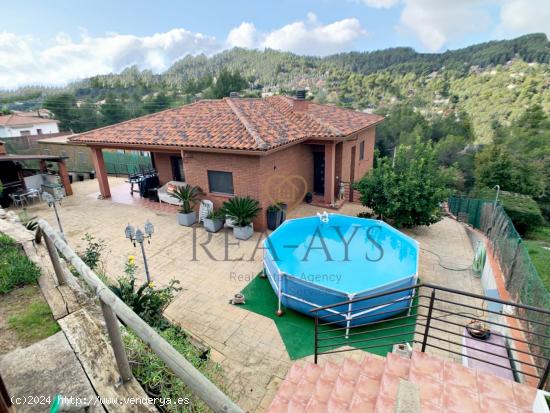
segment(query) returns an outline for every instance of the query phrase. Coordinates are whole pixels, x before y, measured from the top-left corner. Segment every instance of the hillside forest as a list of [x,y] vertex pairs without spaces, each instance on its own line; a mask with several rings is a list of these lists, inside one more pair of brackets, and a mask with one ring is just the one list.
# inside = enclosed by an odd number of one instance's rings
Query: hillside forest
[[297,55],[273,50],[232,49],[213,56],[187,56],[176,62],[164,73],[157,74],[131,66],[118,74],[100,75],[75,82],[61,88],[30,86],[11,91],[0,91],[0,106],[3,111],[47,108],[60,120],[61,129],[82,132],[206,98],[220,98],[238,91],[242,97],[258,97],[273,94],[290,94],[297,89],[307,89],[308,98],[320,103],[332,104],[385,115],[387,120],[377,129],[376,148],[380,157],[391,157],[399,145],[412,145],[418,140],[429,142],[436,154],[439,164],[452,178],[450,186],[455,193],[492,197],[497,183],[504,192],[519,194],[534,216],[529,219],[535,227],[550,217],[550,44],[544,34],[532,34],[510,40],[494,41],[437,54],[418,53],[410,48],[394,48],[380,51],[343,53],[323,58]]

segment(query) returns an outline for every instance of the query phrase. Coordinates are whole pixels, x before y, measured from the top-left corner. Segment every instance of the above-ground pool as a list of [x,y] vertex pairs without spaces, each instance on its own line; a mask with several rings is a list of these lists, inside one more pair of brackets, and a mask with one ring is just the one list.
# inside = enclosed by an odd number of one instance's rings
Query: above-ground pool
[[[310,315],[310,310],[328,305],[414,285],[418,275],[418,242],[381,221],[327,213],[322,216],[314,216],[286,221],[264,240],[264,270],[282,306]],[[412,292],[410,290],[321,311],[320,315],[325,319],[349,326],[363,324],[386,318],[406,310],[411,306]]]

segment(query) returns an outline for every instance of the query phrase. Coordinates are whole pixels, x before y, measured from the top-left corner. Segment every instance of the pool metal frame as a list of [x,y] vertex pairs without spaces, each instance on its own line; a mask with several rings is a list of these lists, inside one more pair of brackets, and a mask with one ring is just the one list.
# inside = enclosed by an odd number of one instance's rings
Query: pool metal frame
[[[266,244],[269,240],[269,236],[264,242],[264,254],[263,259],[264,269],[264,273],[278,297],[278,304],[277,315],[283,315],[282,306],[283,297],[290,299],[315,308],[320,308],[326,306],[314,303],[283,291],[283,279],[285,278],[298,280],[300,284],[305,284],[310,286],[312,290],[325,290],[329,292],[341,294],[344,301],[349,301],[364,293],[382,288],[389,290],[396,288],[395,285],[401,283],[406,280],[411,280],[411,285],[415,285],[418,280],[419,258],[417,254],[415,273],[386,283],[357,292],[351,293],[313,283],[280,270]],[[338,311],[337,308],[328,308],[324,310],[336,317],[340,316],[345,323],[346,327],[346,338],[348,337],[351,324],[354,318],[361,317],[373,312],[390,306],[403,301],[409,300],[409,305],[408,314],[410,315],[412,303],[414,296],[413,290],[409,290],[408,294],[404,296],[377,306],[373,306],[357,312],[353,312],[352,303],[349,303],[347,312]],[[383,225],[400,236],[408,238],[415,243],[418,251],[420,245],[417,241],[402,233],[390,225],[382,221],[368,219],[371,221],[375,221]],[[302,218],[297,218],[285,221],[276,231],[291,222],[304,219],[310,219],[313,217],[306,217]],[[346,215],[338,214],[329,214],[329,216],[340,216],[347,217]],[[347,296],[347,300],[343,298]]]

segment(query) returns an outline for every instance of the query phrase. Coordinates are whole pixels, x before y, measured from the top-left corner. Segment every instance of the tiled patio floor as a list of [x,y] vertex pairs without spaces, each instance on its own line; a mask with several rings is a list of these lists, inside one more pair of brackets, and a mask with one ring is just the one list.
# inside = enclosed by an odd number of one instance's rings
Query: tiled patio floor
[[[136,263],[141,264],[141,255],[124,236],[124,228],[128,222],[141,226],[148,218],[155,226],[155,234],[146,249],[153,280],[158,284],[166,284],[172,277],[180,280],[183,289],[166,311],[166,315],[212,347],[214,357],[223,365],[234,398],[245,411],[265,411],[291,364],[282,341],[273,322],[269,319],[228,304],[231,295],[242,290],[262,268],[260,242],[263,236],[257,232],[250,240],[237,243],[229,231],[210,235],[199,227],[195,229],[178,226],[174,212],[141,207],[142,201],[134,194],[136,202],[118,202],[97,199],[97,181],[84,181],[73,184],[74,196],[65,199],[60,209],[60,215],[69,243],[78,251],[84,248],[83,237],[85,233],[104,239],[108,247],[104,255],[107,273],[112,277],[122,274],[124,263],[129,255],[136,255]],[[421,247],[439,254],[447,266],[464,267],[472,262],[473,252],[464,228],[453,220],[445,219],[433,226],[417,229],[409,233],[420,242]],[[437,257],[423,251],[420,256],[420,275],[423,280],[481,294],[481,283],[468,271],[448,271],[439,266]],[[109,178],[115,201],[117,192],[122,198],[129,190],[122,178]],[[55,219],[52,210],[42,204],[29,209],[54,225]],[[289,213],[290,217],[310,215],[321,210],[310,205],[303,204]],[[360,205],[347,204],[338,211],[344,214],[356,215],[362,209]]]

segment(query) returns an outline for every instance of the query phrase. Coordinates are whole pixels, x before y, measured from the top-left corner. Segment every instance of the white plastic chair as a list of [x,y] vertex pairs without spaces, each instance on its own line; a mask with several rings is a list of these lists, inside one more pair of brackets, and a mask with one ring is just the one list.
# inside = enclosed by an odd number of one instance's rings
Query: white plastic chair
[[199,223],[204,221],[203,220],[207,217],[209,213],[213,211],[214,207],[213,206],[213,202],[209,200],[201,200],[199,211]]
[[37,200],[40,200],[40,191],[37,189],[31,189],[25,194],[25,198],[28,204],[29,202],[30,200],[33,205]]
[[20,195],[14,194],[9,194],[9,196],[11,199],[13,203],[16,208],[21,207],[23,207],[24,200]]

